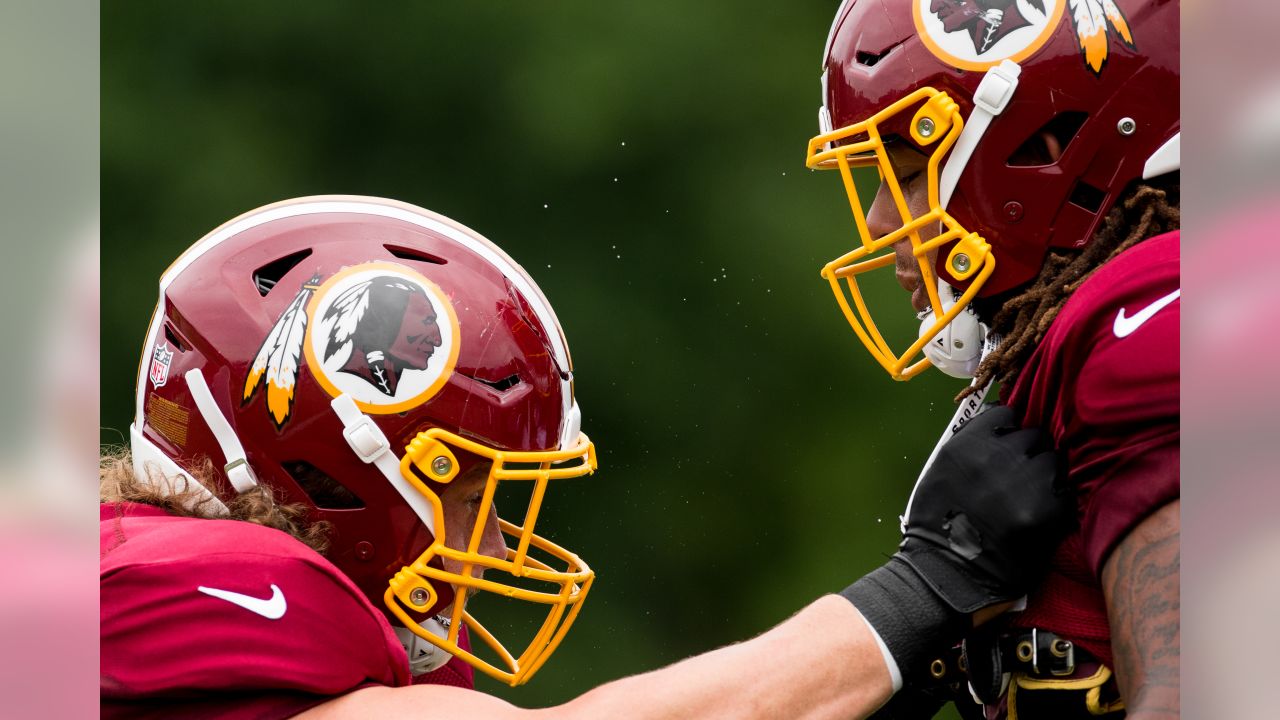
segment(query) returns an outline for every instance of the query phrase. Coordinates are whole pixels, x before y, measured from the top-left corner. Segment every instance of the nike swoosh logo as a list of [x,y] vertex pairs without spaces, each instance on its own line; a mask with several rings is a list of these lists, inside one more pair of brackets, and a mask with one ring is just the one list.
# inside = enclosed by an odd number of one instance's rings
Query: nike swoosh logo
[[230,591],[202,586],[197,587],[199,592],[224,600],[271,620],[277,620],[284,616],[287,609],[286,600],[283,593],[277,585],[271,584],[272,596],[264,599]]
[[1113,331],[1117,338],[1125,337],[1132,333],[1158,312],[1176,300],[1180,297],[1180,288],[1155,301],[1132,316],[1126,317],[1125,308],[1121,308],[1115,319],[1113,326]]

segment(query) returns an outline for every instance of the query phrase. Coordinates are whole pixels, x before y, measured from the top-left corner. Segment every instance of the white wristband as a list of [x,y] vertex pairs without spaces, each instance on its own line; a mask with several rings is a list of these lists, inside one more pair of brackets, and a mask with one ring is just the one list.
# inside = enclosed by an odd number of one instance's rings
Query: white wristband
[[903,679],[898,665],[888,648],[879,634],[876,630],[859,611],[859,616],[862,620],[872,635],[880,651],[891,678],[892,690],[894,694],[903,688]]

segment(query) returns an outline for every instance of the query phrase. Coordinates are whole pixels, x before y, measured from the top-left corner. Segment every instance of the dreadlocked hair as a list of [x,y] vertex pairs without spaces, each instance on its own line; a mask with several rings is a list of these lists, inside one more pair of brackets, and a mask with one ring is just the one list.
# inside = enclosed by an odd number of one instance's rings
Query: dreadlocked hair
[[1039,275],[1024,291],[1005,301],[993,319],[991,330],[1003,336],[1003,341],[979,366],[974,383],[957,396],[957,402],[989,385],[993,380],[1002,384],[1016,383],[1022,369],[1069,298],[1090,276],[1111,259],[1142,241],[1180,228],[1180,185],[1176,173],[1168,183],[1137,184],[1110,210],[1091,242],[1081,249],[1050,249]]
[[[258,485],[223,502],[228,512],[223,514],[211,496],[198,487],[172,492],[162,486],[180,486],[175,483],[144,482],[135,475],[130,453],[126,448],[103,450],[100,456],[100,503],[134,502],[154,506],[174,516],[207,519],[239,520],[283,531],[322,555],[328,550],[330,524],[323,521],[310,522],[306,505],[279,503],[269,487]],[[191,469],[191,476],[204,487],[217,487],[214,483],[205,481],[215,477],[216,467],[205,457]]]

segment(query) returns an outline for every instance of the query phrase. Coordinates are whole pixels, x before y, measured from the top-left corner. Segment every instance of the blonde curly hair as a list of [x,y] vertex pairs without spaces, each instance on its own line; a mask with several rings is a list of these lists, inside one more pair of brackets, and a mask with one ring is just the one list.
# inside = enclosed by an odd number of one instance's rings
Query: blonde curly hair
[[[100,503],[134,502],[157,507],[174,516],[208,519],[228,519],[249,522],[282,531],[322,554],[328,549],[330,525],[326,522],[309,520],[306,505],[278,503],[270,488],[260,485],[230,498],[219,498],[228,511],[224,513],[202,486],[173,491],[167,488],[184,487],[184,483],[143,482],[135,474],[130,452],[124,448],[108,448],[100,454]],[[202,458],[191,471],[191,476],[205,487],[217,487],[216,483],[205,481],[215,477],[216,467],[206,458]]]

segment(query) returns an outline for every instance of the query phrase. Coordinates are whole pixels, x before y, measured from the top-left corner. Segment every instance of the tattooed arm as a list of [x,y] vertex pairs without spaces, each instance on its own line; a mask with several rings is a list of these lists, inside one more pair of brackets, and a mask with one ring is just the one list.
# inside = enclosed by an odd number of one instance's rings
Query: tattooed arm
[[1179,606],[1180,518],[1180,501],[1174,500],[1154,513],[1137,526],[1120,542],[1104,565],[1102,580],[1111,628],[1116,677],[1130,720],[1174,719],[1179,717],[1180,610]]

